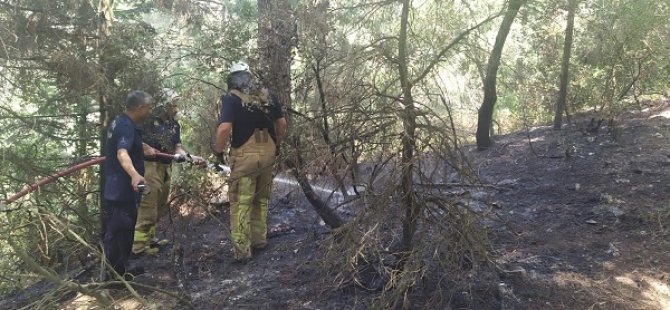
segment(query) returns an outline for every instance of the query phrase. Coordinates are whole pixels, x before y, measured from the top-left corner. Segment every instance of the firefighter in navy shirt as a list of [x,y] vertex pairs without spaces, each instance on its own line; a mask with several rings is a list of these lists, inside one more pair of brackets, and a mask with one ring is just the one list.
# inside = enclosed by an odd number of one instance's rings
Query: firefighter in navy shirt
[[137,210],[141,196],[139,185],[144,183],[144,167],[143,156],[145,152],[142,140],[142,133],[139,125],[150,113],[153,107],[153,100],[151,95],[142,91],[132,91],[126,97],[125,112],[114,119],[107,128],[106,157],[103,169],[104,181],[103,196],[104,224],[103,248],[106,259],[113,269],[120,275],[125,274],[133,242]]
[[[172,169],[172,159],[161,157],[145,157],[144,161],[146,172],[145,177],[149,191],[143,196],[139,207],[132,251],[135,255],[143,253],[154,255],[158,252],[158,246],[169,243],[167,239],[160,240],[156,239],[156,225],[160,217],[167,213]],[[144,143],[155,150],[164,153],[175,154],[186,156],[186,152],[181,142],[181,126],[175,118],[178,113],[178,105],[179,97],[173,90],[164,90],[163,99],[163,104],[154,109],[150,116],[145,119],[142,126]],[[194,164],[203,164],[205,159],[195,155],[191,156]]]
[[246,63],[238,62],[231,66],[228,77],[228,92],[221,100],[220,124],[217,130],[215,151],[220,154],[226,149],[230,139],[230,161],[231,171],[229,188],[231,236],[235,260],[243,262],[251,258],[253,249],[263,249],[266,245],[268,204],[270,196],[277,145],[285,134],[287,126],[281,103],[265,89],[254,86],[251,73]]

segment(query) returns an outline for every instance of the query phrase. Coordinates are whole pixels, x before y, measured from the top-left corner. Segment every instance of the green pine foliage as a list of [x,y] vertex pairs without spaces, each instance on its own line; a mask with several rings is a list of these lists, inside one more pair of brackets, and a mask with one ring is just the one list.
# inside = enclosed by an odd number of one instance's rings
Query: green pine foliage
[[[190,152],[208,158],[219,107],[218,99],[225,91],[226,68],[232,61],[245,60],[258,69],[258,15],[255,1],[89,1],[17,0],[0,2],[0,168],[0,197],[8,197],[36,180],[100,154],[101,136],[107,121],[120,112],[127,91],[139,88],[155,95],[159,102],[164,87],[179,92],[184,145]],[[401,153],[403,98],[398,67],[400,4],[396,1],[337,0],[327,1],[295,1],[290,2],[297,22],[293,56],[291,130],[300,137],[304,149],[285,151],[302,153],[309,173],[320,173],[327,164],[333,172],[349,163],[391,160]],[[456,167],[466,166],[457,147],[473,141],[488,56],[494,42],[500,17],[469,29],[504,10],[505,1],[480,0],[472,1],[413,1],[410,11],[406,63],[412,87],[417,126],[417,153],[439,156]],[[670,0],[581,0],[577,11],[568,92],[568,112],[573,113],[589,109],[614,117],[627,108],[641,108],[646,97],[669,94]],[[0,296],[25,287],[40,278],[17,258],[5,238],[11,238],[41,264],[59,272],[86,261],[90,251],[65,229],[93,242],[99,230],[99,169],[94,168],[62,179],[0,210]],[[556,100],[568,1],[529,1],[520,11],[508,37],[498,75],[498,98],[494,114],[495,134],[521,129],[524,124],[546,124],[552,119]],[[186,192],[213,186],[203,174],[185,172],[174,181]],[[441,239],[443,249],[457,246]]]

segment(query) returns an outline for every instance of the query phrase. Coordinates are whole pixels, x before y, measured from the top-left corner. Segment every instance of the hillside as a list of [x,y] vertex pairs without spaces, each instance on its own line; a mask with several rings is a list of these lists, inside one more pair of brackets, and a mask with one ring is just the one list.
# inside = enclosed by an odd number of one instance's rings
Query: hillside
[[[616,123],[603,122],[598,128],[585,115],[560,132],[542,126],[496,138],[496,145],[487,151],[478,151],[471,145],[465,150],[483,185],[460,188],[464,204],[483,215],[482,224],[490,231],[491,255],[496,272],[493,279],[474,279],[473,282],[489,281],[482,291],[453,292],[452,308],[489,309],[666,309],[670,307],[670,273],[667,231],[670,171],[670,111],[666,103],[658,103],[646,110],[626,114]],[[156,258],[142,257],[134,261],[149,271],[135,279],[138,296],[161,309],[187,309],[165,291],[189,299],[195,309],[367,309],[378,292],[363,289],[351,283],[335,289],[321,268],[322,250],[318,247],[330,234],[296,188],[277,187],[270,209],[270,246],[247,264],[233,263],[226,231],[228,209],[186,205],[174,209],[171,217],[164,219],[161,227],[169,227],[164,234],[180,247],[168,246]],[[33,307],[34,298],[27,295],[45,289],[34,287],[1,303],[2,308]],[[94,301],[87,296],[61,295],[61,307],[68,309],[96,308]],[[110,290],[122,309],[142,309],[141,301],[126,290]],[[78,275],[85,281],[93,277],[94,270]]]

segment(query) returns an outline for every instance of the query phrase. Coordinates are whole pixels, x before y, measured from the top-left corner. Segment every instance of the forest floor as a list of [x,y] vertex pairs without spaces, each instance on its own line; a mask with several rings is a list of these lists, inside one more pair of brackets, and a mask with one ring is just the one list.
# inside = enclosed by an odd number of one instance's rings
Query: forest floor
[[[488,196],[501,207],[498,212],[510,225],[496,230],[492,235],[498,264],[504,271],[500,272],[503,309],[670,309],[670,179],[670,111],[666,100],[644,110],[625,114],[611,127],[605,127],[594,133],[588,132],[589,117],[579,119],[577,125],[557,133],[548,126],[500,137],[496,146],[487,152],[476,154],[479,172],[484,182],[501,184],[511,189]],[[576,148],[573,156],[560,158],[571,143]]]
[[[612,126],[604,122],[597,131],[588,132],[590,116],[579,118],[559,132],[547,127],[535,127],[526,131],[495,137],[495,145],[484,152],[469,145],[465,151],[482,182],[492,185],[471,191],[471,202],[491,207],[498,220],[489,222],[491,254],[497,266],[496,294],[478,297],[480,301],[453,307],[500,309],[670,309],[670,187],[670,102],[656,102],[646,110],[628,113]],[[378,294],[350,285],[334,290],[318,264],[322,256],[319,245],[328,235],[328,231],[305,200],[297,189],[293,194],[274,195],[270,205],[269,226],[269,246],[246,264],[233,263],[227,232],[228,210],[183,206],[159,225],[170,228],[164,234],[183,250],[182,261],[170,245],[155,257],[142,257],[133,261],[146,267],[147,273],[136,277],[135,282],[188,296],[195,309],[369,309],[371,300]],[[172,297],[154,289],[137,287],[138,294],[147,302],[166,309],[188,309]],[[112,294],[121,309],[142,309],[142,301],[125,290],[114,290]],[[70,296],[58,306],[64,309],[80,309],[95,308],[95,303],[88,296]],[[481,300],[492,300],[490,304],[482,306]]]

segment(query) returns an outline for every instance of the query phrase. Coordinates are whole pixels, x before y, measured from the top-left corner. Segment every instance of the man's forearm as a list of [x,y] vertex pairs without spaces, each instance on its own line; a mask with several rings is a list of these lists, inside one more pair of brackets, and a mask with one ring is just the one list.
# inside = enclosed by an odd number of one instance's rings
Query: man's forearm
[[287,122],[285,118],[281,118],[276,121],[275,122],[275,130],[277,141],[277,143],[281,142],[285,138],[287,129]]
[[231,124],[229,123],[222,123],[218,126],[217,131],[216,140],[215,142],[214,151],[218,153],[222,153],[226,148],[229,140],[230,139],[231,129]]

